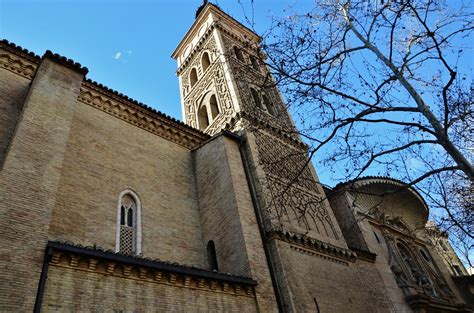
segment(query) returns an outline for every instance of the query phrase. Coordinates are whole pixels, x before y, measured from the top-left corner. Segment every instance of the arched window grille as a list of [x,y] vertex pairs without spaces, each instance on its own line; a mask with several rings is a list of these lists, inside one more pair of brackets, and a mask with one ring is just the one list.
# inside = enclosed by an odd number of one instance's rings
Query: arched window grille
[[209,103],[211,111],[212,119],[214,120],[217,116],[219,113],[218,105],[217,103],[217,99],[215,95],[214,94],[210,96]]
[[116,251],[124,254],[135,255],[141,253],[141,205],[138,196],[130,190],[126,190],[121,193],[119,197],[118,210],[116,241]]
[[192,88],[196,83],[198,79],[197,72],[195,68],[192,68],[190,74],[190,84]]
[[234,52],[237,59],[243,62],[245,61],[242,50],[235,46],[234,47]]
[[214,271],[218,271],[218,267],[216,251],[214,242],[211,240],[209,240],[207,246],[207,253],[209,266],[210,270]]
[[253,88],[250,88],[252,97],[257,107],[261,108],[262,110],[262,104],[260,100],[260,98],[257,91]]
[[206,105],[203,104],[200,108],[198,112],[199,129],[204,130],[209,126],[209,120],[208,113]]
[[201,64],[203,72],[205,72],[210,65],[210,61],[209,54],[206,52],[204,52],[201,59]]

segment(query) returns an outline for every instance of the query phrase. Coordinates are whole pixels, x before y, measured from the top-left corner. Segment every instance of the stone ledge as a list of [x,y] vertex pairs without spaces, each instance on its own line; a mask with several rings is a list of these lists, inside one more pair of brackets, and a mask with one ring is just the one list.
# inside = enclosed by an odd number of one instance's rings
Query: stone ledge
[[373,263],[375,262],[377,256],[376,254],[369,251],[362,250],[354,247],[349,247],[351,251],[355,252],[357,254],[357,258],[363,260]]
[[321,254],[344,260],[351,262],[356,262],[357,254],[348,249],[338,247],[328,243],[322,241],[317,239],[311,238],[305,235],[293,233],[289,231],[280,229],[274,229],[269,232],[269,239],[276,239],[311,250],[318,252]]
[[184,266],[177,263],[164,262],[159,260],[153,260],[137,256],[130,256],[94,247],[85,247],[63,242],[49,241],[47,245],[47,250],[48,262],[50,266],[62,267],[115,276],[122,278],[139,280],[169,285],[177,287],[197,289],[206,291],[228,293],[240,296],[254,297],[255,293],[254,288],[258,283],[250,278],[223,273],[213,272],[191,267]]

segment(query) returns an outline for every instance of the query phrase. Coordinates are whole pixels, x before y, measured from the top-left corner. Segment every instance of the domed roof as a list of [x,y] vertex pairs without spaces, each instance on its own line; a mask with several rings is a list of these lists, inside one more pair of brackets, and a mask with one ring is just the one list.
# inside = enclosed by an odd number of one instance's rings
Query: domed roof
[[361,178],[337,185],[334,189],[341,190],[347,190],[352,196],[357,206],[363,211],[370,213],[377,211],[382,213],[387,217],[392,219],[399,218],[412,230],[420,229],[424,227],[428,219],[429,210],[427,205],[423,198],[413,187],[407,186],[404,182],[394,179],[386,177],[376,177],[373,176]]

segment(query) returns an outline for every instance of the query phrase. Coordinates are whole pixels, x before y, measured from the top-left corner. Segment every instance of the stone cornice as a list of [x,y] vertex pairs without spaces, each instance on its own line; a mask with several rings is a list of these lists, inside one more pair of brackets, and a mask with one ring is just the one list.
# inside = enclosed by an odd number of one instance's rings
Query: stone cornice
[[351,250],[357,254],[357,258],[363,260],[373,263],[375,262],[377,256],[376,254],[369,251],[362,250],[354,247],[349,247],[350,249]]
[[282,229],[274,229],[268,232],[268,237],[271,239],[277,239],[301,247],[305,249],[311,250],[324,255],[334,258],[351,262],[355,262],[358,255],[351,250],[335,246],[317,239],[312,238],[305,235],[293,233],[289,231]]
[[188,267],[173,263],[166,262],[139,257],[124,255],[92,247],[85,247],[69,243],[49,241],[47,245],[47,252],[49,265],[52,266],[68,268],[105,275],[110,275],[122,278],[138,280],[151,283],[155,283],[184,288],[188,288],[206,291],[226,293],[238,296],[254,297],[255,293],[254,288],[258,283],[250,278],[215,272],[208,271],[192,267]]
[[83,82],[78,100],[138,127],[190,149],[194,149],[210,137],[200,131],[190,127],[185,124],[146,105],[108,88],[91,80],[87,80]]
[[31,52],[5,40],[0,40],[0,67],[4,68],[16,74],[28,79],[32,79],[37,67],[41,60],[41,58],[32,52]]

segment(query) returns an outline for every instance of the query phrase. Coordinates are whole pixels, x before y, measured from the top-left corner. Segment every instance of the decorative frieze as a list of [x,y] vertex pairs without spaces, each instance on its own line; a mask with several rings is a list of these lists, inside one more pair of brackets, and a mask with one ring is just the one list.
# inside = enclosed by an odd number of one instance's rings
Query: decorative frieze
[[237,296],[254,297],[254,288],[257,284],[254,280],[245,277],[213,272],[166,262],[139,257],[128,256],[92,247],[84,247],[68,243],[56,242],[49,242],[47,247],[49,258],[49,266],[53,266],[60,267],[103,275],[109,275],[126,279],[140,280],[144,282],[155,283],[177,287],[232,294]]
[[296,234],[283,229],[278,229],[276,228],[268,232],[268,234],[270,239],[277,239],[289,243],[293,246],[307,250],[320,255],[350,262],[356,262],[357,254],[348,249],[343,248],[335,246],[330,244],[307,236],[306,235]]
[[131,99],[124,99],[125,96],[117,94],[94,82],[87,80],[82,84],[78,100],[82,102],[134,125],[190,149],[198,147],[201,143],[209,138],[207,135],[197,130],[192,129],[182,123]]
[[6,40],[2,40],[0,43],[0,67],[19,75],[28,79],[32,79],[38,65],[40,61],[40,57],[32,53],[27,50],[10,43]]
[[349,266],[349,263],[340,259],[329,256],[312,251],[307,249],[292,245],[290,245],[290,248],[295,251],[305,254],[322,259],[328,261],[336,263],[341,265],[348,266]]

